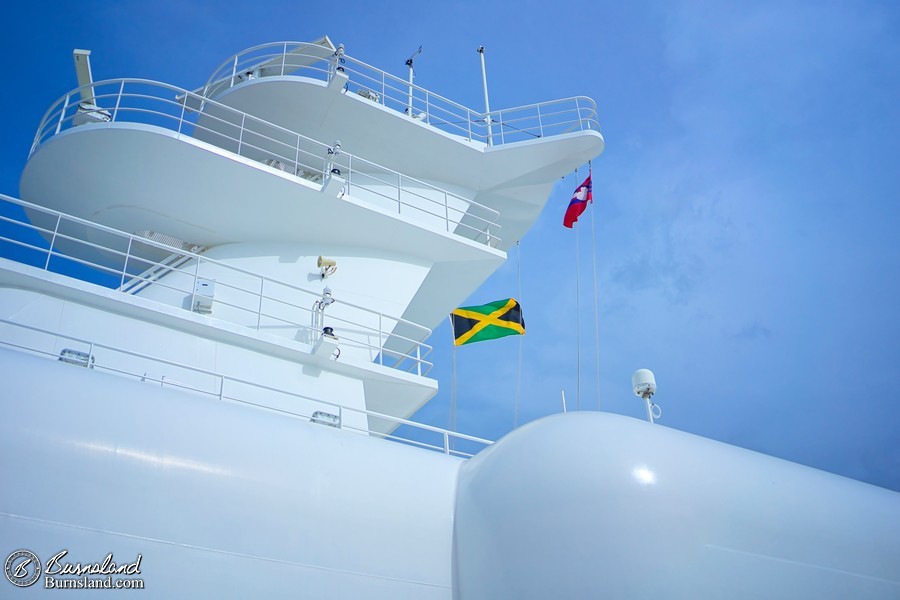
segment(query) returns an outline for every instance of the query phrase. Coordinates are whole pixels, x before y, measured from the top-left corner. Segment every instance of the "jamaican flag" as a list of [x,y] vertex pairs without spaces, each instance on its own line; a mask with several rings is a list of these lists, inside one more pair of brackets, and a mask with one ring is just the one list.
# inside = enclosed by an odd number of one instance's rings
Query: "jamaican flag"
[[478,306],[462,307],[453,311],[451,317],[454,336],[454,344],[458,346],[469,343],[495,339],[511,335],[524,335],[525,331],[521,308],[518,302],[514,299],[510,298]]

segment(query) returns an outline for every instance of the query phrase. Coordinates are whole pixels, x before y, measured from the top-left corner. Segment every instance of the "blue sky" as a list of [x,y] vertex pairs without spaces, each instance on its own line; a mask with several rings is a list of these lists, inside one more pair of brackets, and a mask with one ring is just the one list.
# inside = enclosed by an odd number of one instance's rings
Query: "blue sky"
[[[900,404],[894,398],[898,367],[900,264],[900,6],[892,2],[559,2],[444,2],[439,5],[350,1],[326,4],[303,2],[146,2],[17,4],[9,10],[2,46],[7,60],[5,133],[0,150],[0,191],[18,196],[18,178],[41,115],[56,98],[76,86],[70,51],[77,47],[91,49],[94,78],[143,77],[194,89],[229,55],[258,43],[329,36],[352,56],[402,76],[404,60],[422,43],[425,52],[417,59],[417,83],[475,109],[482,106],[480,68],[475,48],[484,44],[493,109],[581,94],[596,99],[608,150],[594,163],[594,212],[599,303],[599,377],[595,366],[590,212],[582,218],[579,248],[560,220],[572,191],[586,174],[584,168],[560,181],[539,221],[521,242],[522,298],[529,334],[522,339],[523,367],[520,423],[559,411],[561,389],[572,407],[577,403],[575,253],[580,255],[581,407],[606,410],[641,417],[641,404],[630,392],[630,373],[642,366],[656,371],[664,424],[900,491]],[[458,349],[459,430],[497,439],[513,426],[519,338]],[[447,423],[450,365],[450,335],[443,325],[433,337],[441,393],[419,416],[440,426]],[[509,262],[470,298],[472,304],[517,295],[515,252]]]

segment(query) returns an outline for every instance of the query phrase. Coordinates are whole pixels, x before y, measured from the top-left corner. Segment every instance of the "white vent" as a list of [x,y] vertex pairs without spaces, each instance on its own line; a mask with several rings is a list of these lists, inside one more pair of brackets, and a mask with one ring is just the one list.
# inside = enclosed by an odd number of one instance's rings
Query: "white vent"
[[134,233],[136,235],[158,243],[166,245],[180,250],[194,253],[198,253],[205,249],[202,246],[188,242],[172,236],[150,230],[141,230]]
[[61,351],[58,360],[65,363],[88,368],[93,368],[94,360],[93,356],[86,352],[66,348]]
[[272,167],[284,172],[289,172],[287,166],[282,162],[276,159],[270,158],[264,160],[263,163],[268,166]]
[[315,411],[312,416],[309,422],[325,425],[336,428],[341,428],[341,420],[339,415],[337,415],[323,411]]
[[371,90],[365,88],[361,88],[357,90],[357,94],[362,97],[373,101],[377,103],[381,100],[379,94]]

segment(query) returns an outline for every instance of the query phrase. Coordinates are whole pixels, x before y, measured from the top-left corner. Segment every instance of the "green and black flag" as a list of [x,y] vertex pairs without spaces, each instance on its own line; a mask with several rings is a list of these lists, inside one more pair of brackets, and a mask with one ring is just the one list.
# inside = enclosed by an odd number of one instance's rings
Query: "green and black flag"
[[495,339],[511,335],[525,335],[525,329],[520,304],[514,299],[510,298],[493,302],[483,305],[458,308],[452,312],[451,316],[454,335],[454,344],[458,346],[469,343]]

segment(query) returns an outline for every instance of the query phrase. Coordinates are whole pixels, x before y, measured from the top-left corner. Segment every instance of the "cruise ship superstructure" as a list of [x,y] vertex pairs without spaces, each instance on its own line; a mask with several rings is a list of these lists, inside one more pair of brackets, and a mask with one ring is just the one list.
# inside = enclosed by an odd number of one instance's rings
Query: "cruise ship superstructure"
[[526,597],[833,597],[894,598],[900,596],[900,502],[892,492],[624,417],[593,413],[561,414],[520,428],[497,443],[407,420],[438,392],[430,373],[430,331],[495,271],[539,215],[555,182],[604,150],[593,99],[576,97],[485,113],[468,108],[351,57],[325,37],[313,42],[268,43],[228,58],[194,91],[138,78],[92,81],[86,51],[75,51],[80,86],[51,105],[38,129],[17,197],[4,196],[0,241],[8,258],[0,259],[0,365],[4,378],[0,515],[0,537],[45,559],[65,547],[74,561],[142,555],[141,574],[153,597],[475,598]]

